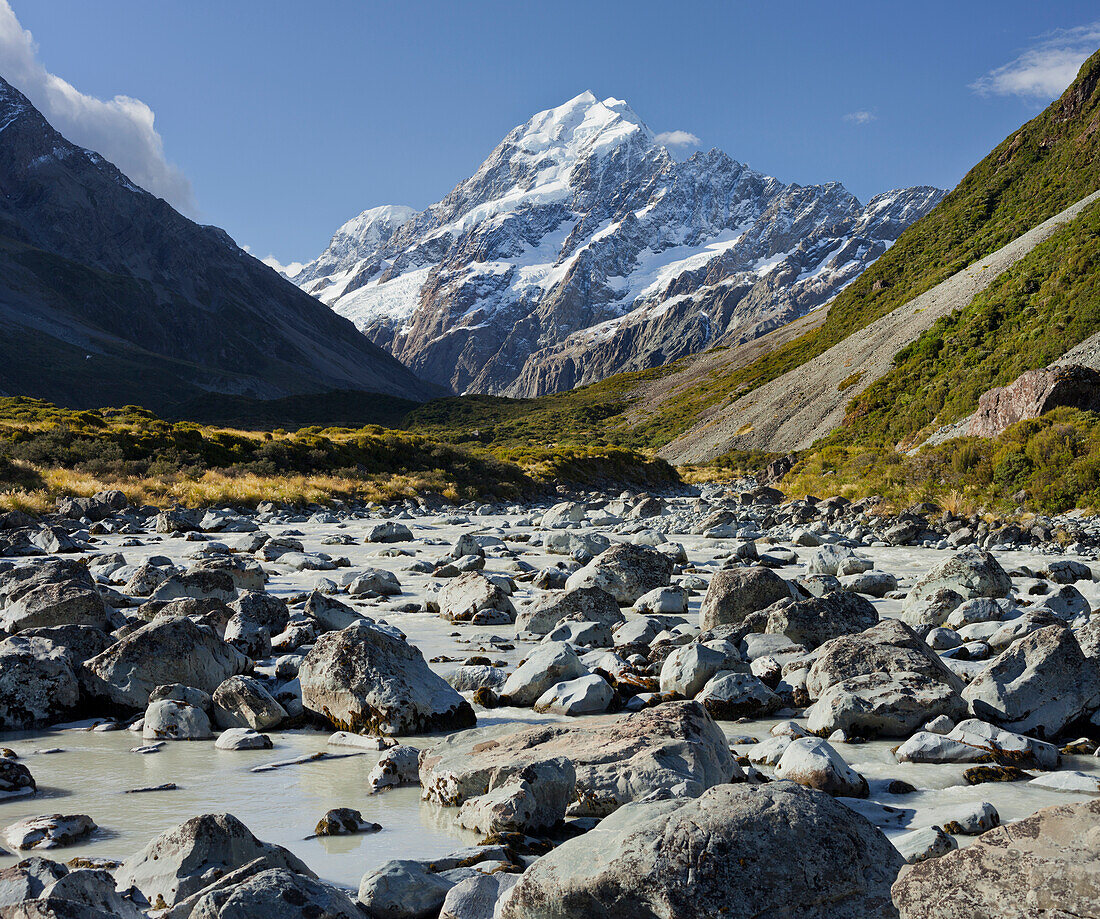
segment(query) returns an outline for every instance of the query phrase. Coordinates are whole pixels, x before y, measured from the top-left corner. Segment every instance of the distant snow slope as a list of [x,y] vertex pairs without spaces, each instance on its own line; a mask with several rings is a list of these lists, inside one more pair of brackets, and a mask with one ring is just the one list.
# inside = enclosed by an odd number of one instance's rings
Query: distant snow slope
[[625,101],[583,94],[511,131],[472,176],[422,213],[396,205],[368,210],[339,228],[325,252],[290,277],[425,378],[462,391],[528,396],[566,389],[624,370],[652,367],[711,346],[748,340],[824,304],[886,250],[905,227],[931,209],[945,193],[927,186],[879,194],[865,207],[839,183],[811,186],[787,185],[735,161],[716,149],[677,163]]

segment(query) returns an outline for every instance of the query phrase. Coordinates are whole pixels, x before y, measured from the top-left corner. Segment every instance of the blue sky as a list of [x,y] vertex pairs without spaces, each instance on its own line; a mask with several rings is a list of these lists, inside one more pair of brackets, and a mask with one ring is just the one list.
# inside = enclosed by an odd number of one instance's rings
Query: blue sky
[[1082,55],[1100,46],[1100,11],[1094,2],[856,2],[842,3],[622,2],[368,2],[364,0],[216,0],[0,0],[0,75],[17,83],[72,140],[100,149],[136,179],[201,220],[222,226],[251,251],[286,261],[315,257],[338,225],[364,208],[387,203],[425,207],[470,174],[508,129],[584,91],[626,99],[654,131],[687,133],[787,182],[841,181],[862,200],[891,187],[916,184],[954,185],[972,163],[1055,96]]

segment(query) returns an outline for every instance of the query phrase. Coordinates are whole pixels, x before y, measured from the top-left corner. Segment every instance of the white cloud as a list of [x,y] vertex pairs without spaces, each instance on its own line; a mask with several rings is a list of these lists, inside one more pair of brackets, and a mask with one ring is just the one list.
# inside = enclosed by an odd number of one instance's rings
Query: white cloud
[[865,110],[861,110],[844,114],[843,121],[857,125],[864,125],[875,120],[877,116],[873,113]]
[[74,143],[94,150],[113,163],[134,182],[183,211],[194,214],[196,210],[191,184],[181,170],[166,160],[161,137],[154,128],[154,112],[142,101],[121,94],[107,101],[81,93],[64,79],[49,72],[38,59],[38,47],[29,31],[24,30],[7,0],[0,0],[0,74],[24,94],[57,130]]
[[655,138],[656,142],[667,147],[699,147],[701,143],[700,137],[690,132],[681,130],[674,130],[658,133]]
[[1046,33],[1033,47],[1027,49],[1011,62],[992,70],[968,86],[979,95],[1013,95],[1032,100],[1047,100],[1059,96],[1075,78],[1082,63],[1095,51],[1100,40],[1100,21],[1088,25]]
[[[260,260],[266,265],[289,278],[293,278],[302,271],[305,266],[303,262],[294,261],[284,264],[279,261],[273,254],[268,254],[270,255]],[[246,251],[249,251],[248,247],[244,247]]]

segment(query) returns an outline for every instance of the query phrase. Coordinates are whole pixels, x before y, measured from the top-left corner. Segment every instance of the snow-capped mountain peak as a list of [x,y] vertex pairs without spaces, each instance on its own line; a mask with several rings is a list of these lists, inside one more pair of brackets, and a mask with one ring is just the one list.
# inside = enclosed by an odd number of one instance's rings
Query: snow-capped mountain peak
[[937,203],[944,193],[932,188],[901,189],[876,196],[866,208],[837,181],[817,186],[789,185],[754,170],[713,148],[678,163],[625,101],[585,92],[514,127],[476,171],[439,202],[416,214],[405,208],[375,208],[341,226],[326,251],[293,279],[425,377],[455,390],[528,395],[569,388],[622,370],[647,368],[710,346],[752,338],[825,303],[885,251],[903,229]]
[[588,90],[562,105],[539,113],[525,124],[515,129],[504,141],[504,145],[510,145],[532,157],[553,156],[559,159],[576,161],[590,152],[615,145],[628,135],[639,133],[649,141],[653,135],[625,101],[610,98],[600,101]]

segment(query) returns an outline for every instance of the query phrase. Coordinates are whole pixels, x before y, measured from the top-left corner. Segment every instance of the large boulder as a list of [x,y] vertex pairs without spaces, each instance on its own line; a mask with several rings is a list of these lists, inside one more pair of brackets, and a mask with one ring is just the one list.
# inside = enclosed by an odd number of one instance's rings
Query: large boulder
[[1072,631],[1062,626],[1045,626],[1017,640],[975,677],[962,693],[975,717],[1000,724],[1012,731],[1044,737],[1053,737],[1071,722],[1100,705],[1100,661],[1086,657]]
[[692,699],[717,673],[724,671],[749,672],[736,647],[727,642],[715,642],[708,644],[693,642],[673,651],[664,661],[660,674],[660,687],[662,692]]
[[612,595],[619,604],[628,606],[654,588],[668,586],[674,562],[669,556],[650,547],[622,543],[613,545],[567,579],[566,591],[584,587],[596,587]]
[[14,569],[0,576],[0,597],[5,602],[0,617],[0,629],[14,633],[34,628],[68,625],[85,625],[103,629],[108,628],[106,606],[88,569],[77,561],[56,560]]
[[204,893],[196,902],[190,914],[190,919],[302,919],[309,916],[318,919],[362,919],[363,914],[356,903],[343,892],[299,873],[281,868],[272,868],[253,875],[239,884]]
[[670,800],[624,806],[585,835],[569,840],[535,862],[502,900],[497,919],[589,919],[593,917],[637,917],[641,919],[697,919],[708,916],[798,917],[802,919],[885,919],[896,916],[889,889],[904,861],[878,828],[827,795],[785,781],[760,786],[724,785],[709,789],[696,800]]
[[90,691],[116,704],[134,709],[143,709],[147,705],[150,692],[158,686],[178,682],[210,694],[228,677],[246,671],[249,660],[210,629],[198,626],[188,618],[155,620],[139,628],[85,664],[85,677]]
[[957,692],[963,690],[962,682],[942,662],[938,656],[909,626],[897,619],[884,619],[861,632],[837,637],[823,644],[819,649],[806,681],[806,690],[812,700],[818,698],[830,687],[847,679],[867,674],[878,673],[894,674],[903,673],[917,674],[924,681],[943,684]]
[[886,619],[860,633],[838,637],[822,645],[806,679],[806,693],[816,701],[807,713],[811,730],[828,734],[837,729],[859,736],[906,736],[941,713],[954,721],[966,715],[966,706],[960,694],[962,683],[916,633],[900,620]]
[[314,590],[307,599],[303,610],[305,614],[318,622],[321,631],[339,631],[351,625],[368,621],[365,617],[357,611],[333,597]]
[[859,632],[871,627],[879,621],[879,616],[874,606],[865,598],[853,592],[839,590],[802,600],[778,603],[767,609],[768,618],[765,632],[775,634],[783,634],[792,641],[812,649],[839,636]]
[[775,774],[777,778],[792,781],[837,796],[863,798],[869,795],[869,786],[865,779],[851,768],[828,742],[818,737],[802,737],[794,739],[786,748],[777,763]]
[[302,688],[302,700],[306,709],[321,716],[338,729],[358,733],[404,735],[471,727],[477,722],[473,709],[445,680],[430,669],[418,649],[401,638],[364,620],[320,637],[300,665],[298,677]]
[[626,620],[614,597],[605,591],[595,587],[587,587],[564,592],[550,592],[534,604],[521,611],[516,620],[517,630],[539,635],[549,634],[564,619],[600,623],[612,629]]
[[1038,917],[1094,917],[1100,914],[1100,798],[1088,802],[1049,807],[1019,821],[987,831],[969,846],[911,867],[893,886],[893,898],[902,919],[973,919],[990,916],[999,919],[1034,919]]
[[69,659],[61,647],[46,639],[12,636],[0,642],[0,731],[22,730],[59,722],[76,707],[80,700],[80,686]]
[[840,565],[846,560],[854,556],[853,552],[850,548],[840,545],[825,545],[815,549],[810,556],[806,564],[808,575],[821,575],[838,576]]
[[576,794],[576,779],[575,768],[565,756],[530,764],[515,773],[504,770],[492,778],[486,794],[469,798],[461,805],[458,822],[465,828],[478,831],[487,836],[503,832],[528,832],[550,829],[562,821]]
[[448,893],[455,885],[455,881],[442,874],[432,871],[428,865],[420,861],[405,859],[394,859],[363,875],[358,892],[358,900],[369,919],[436,919]]
[[227,571],[217,570],[195,570],[180,574],[174,574],[158,586],[153,592],[151,598],[155,601],[165,602],[181,598],[212,599],[228,602],[235,599],[237,595],[237,589],[232,576]]
[[76,675],[80,673],[84,662],[101,653],[113,644],[115,639],[103,630],[93,626],[71,625],[29,629],[20,633],[20,637],[46,639],[65,654]]
[[536,648],[507,679],[501,688],[500,693],[507,703],[520,706],[532,706],[549,689],[556,684],[588,675],[588,669],[580,660],[573,648],[565,642],[549,641]]
[[209,718],[204,710],[187,702],[171,699],[161,699],[150,703],[143,718],[142,733],[143,739],[148,741],[163,740],[183,741],[212,739],[212,733]]
[[968,714],[966,704],[956,690],[946,683],[926,680],[922,675],[903,671],[861,674],[832,685],[826,689],[807,711],[807,729],[825,735],[840,730],[853,737],[906,737],[933,718],[944,716],[954,721]]
[[260,590],[246,590],[239,594],[237,598],[227,605],[240,616],[251,620],[268,629],[270,635],[277,635],[286,629],[289,619],[289,609],[284,599]]
[[250,728],[256,731],[263,731],[275,728],[287,719],[287,712],[257,679],[239,675],[230,677],[219,685],[212,695],[213,717],[218,727],[223,729],[236,728]]
[[229,576],[235,589],[239,591],[262,592],[268,576],[262,566],[257,560],[239,555],[223,555],[200,560],[188,569],[188,574],[195,574],[201,572],[221,572]]
[[583,521],[588,510],[587,504],[576,502],[559,502],[553,506],[542,515],[539,525],[544,529],[554,529],[568,526]]
[[90,835],[98,828],[89,816],[81,814],[64,815],[55,813],[26,818],[6,827],[3,832],[3,840],[10,847],[18,850],[59,848],[74,844]]
[[[92,919],[95,909],[115,919],[145,919],[146,914],[137,907],[131,899],[116,891],[114,879],[108,871],[100,868],[77,868],[64,875],[45,888],[37,902],[44,907],[42,912],[36,913],[30,903],[25,904],[29,916],[50,916],[73,904],[88,910],[87,919]],[[85,915],[81,913],[81,919],[85,919]],[[5,919],[10,919],[5,912]]]
[[[1011,588],[1011,581],[1007,573],[989,552],[971,547],[961,551],[932,568],[913,585],[905,599],[905,616],[912,609],[918,609],[920,602],[943,589],[949,589],[961,595],[964,600],[979,597],[1003,598],[1007,596]],[[941,625],[942,620],[928,624]],[[914,625],[926,624],[922,622],[913,622]],[[944,615],[950,614],[950,609]]]
[[388,522],[372,526],[365,538],[367,543],[393,543],[410,541],[414,538],[411,530],[404,524]]
[[1056,769],[1060,762],[1059,749],[1052,744],[1011,732],[977,719],[968,719],[958,723],[946,736],[925,730],[916,732],[894,752],[899,761],[934,763],[964,763],[993,762],[1025,768]]
[[449,582],[440,593],[438,599],[440,614],[449,621],[494,624],[512,623],[516,618],[516,611],[508,595],[500,585],[479,572],[472,571],[460,575]]
[[624,718],[604,720],[574,727],[557,724],[539,725],[517,731],[512,724],[451,735],[420,755],[420,778],[425,799],[446,806],[459,806],[470,798],[485,794],[493,783],[526,766],[563,756],[573,763],[576,773],[577,796],[569,811],[572,816],[604,816],[623,804],[659,792],[693,796],[712,786],[744,777],[729,751],[724,734],[700,705],[690,702],[674,702],[655,706]]
[[574,716],[590,714],[601,714],[607,710],[614,697],[614,691],[604,678],[596,674],[592,674],[555,684],[546,690],[536,701],[533,706],[536,712]]
[[501,872],[490,874],[478,873],[460,882],[448,891],[439,915],[439,919],[493,919],[495,905],[502,895],[518,882],[519,875]]
[[162,833],[125,861],[115,874],[119,889],[137,887],[155,909],[164,909],[198,893],[220,877],[259,859],[265,869],[279,868],[311,878],[317,877],[303,862],[283,847],[258,840],[237,818],[229,814],[208,814],[195,817]]
[[721,671],[708,681],[695,698],[717,720],[736,720],[742,718],[757,719],[767,717],[782,707],[782,700],[758,678],[750,673]]
[[715,573],[711,580],[700,608],[700,627],[705,631],[723,625],[740,625],[748,615],[764,609],[781,600],[791,598],[790,586],[785,581],[768,568],[757,567],[723,569]]

